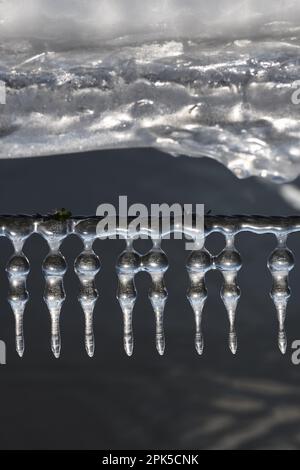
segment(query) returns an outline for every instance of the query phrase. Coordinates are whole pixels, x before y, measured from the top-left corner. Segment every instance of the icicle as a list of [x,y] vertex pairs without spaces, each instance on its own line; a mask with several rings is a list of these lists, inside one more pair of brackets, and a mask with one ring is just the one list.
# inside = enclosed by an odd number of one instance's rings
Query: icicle
[[294,258],[292,252],[286,247],[287,235],[285,234],[277,236],[278,245],[271,255],[268,262],[268,267],[272,275],[273,282],[272,289],[270,294],[275,306],[277,313],[279,325],[278,340],[279,348],[282,354],[286,354],[287,340],[285,329],[285,324],[287,304],[291,293],[290,290],[288,281],[289,277],[289,272],[294,268]]
[[204,248],[200,250],[192,252],[187,262],[187,268],[191,284],[190,288],[188,289],[187,296],[195,315],[196,332],[195,337],[195,347],[199,355],[203,355],[204,343],[202,331],[202,316],[203,310],[207,297],[207,291],[205,281],[205,275],[212,267],[212,258],[209,252]]
[[96,222],[92,219],[86,221],[80,222],[76,228],[76,232],[80,237],[84,245],[84,249],[74,262],[74,269],[80,281],[80,291],[78,299],[81,305],[85,318],[85,346],[87,354],[91,357],[94,357],[95,345],[93,326],[93,316],[95,305],[99,296],[95,283],[95,279],[101,268],[100,260],[93,250],[93,245],[96,235]]
[[67,222],[55,220],[46,220],[39,225],[38,229],[47,241],[49,248],[49,253],[46,257],[43,263],[43,272],[45,279],[45,285],[44,300],[50,312],[51,324],[51,348],[53,353],[56,358],[59,358],[61,349],[60,322],[60,317],[61,309],[66,297],[63,281],[67,268],[66,260],[60,251],[60,246],[63,240],[68,235],[68,226]]
[[149,298],[155,314],[156,322],[156,348],[159,354],[163,356],[165,349],[165,339],[163,322],[164,310],[168,295],[164,281],[164,275],[168,268],[168,261],[165,254],[160,247],[160,241],[153,241],[153,247],[149,252],[149,253],[142,257],[142,264],[141,262],[142,269],[149,273],[152,279],[152,285],[149,291]]
[[117,298],[120,304],[123,313],[124,331],[124,347],[127,355],[131,356],[133,352],[134,341],[133,336],[132,319],[132,315],[137,296],[134,280],[135,275],[140,271],[140,255],[132,248],[132,240],[127,240],[126,243],[127,244],[126,249],[119,257],[116,268],[119,282],[118,285]]
[[[55,357],[59,357],[61,348],[60,327],[60,313],[66,296],[63,281],[67,267],[65,259],[60,250],[63,240],[70,234],[76,234],[83,241],[83,249],[73,264],[80,283],[79,301],[85,315],[85,347],[89,356],[93,356],[95,348],[93,328],[93,316],[98,294],[95,279],[100,270],[100,261],[93,249],[94,240],[108,234],[98,224],[102,217],[78,218],[66,218],[68,213],[61,212],[51,218],[40,216],[0,216],[0,237],[8,237],[13,244],[14,252],[6,267],[9,284],[8,299],[15,317],[16,339],[16,350],[21,357],[24,351],[23,316],[29,296],[26,287],[27,279],[30,269],[29,262],[23,252],[24,243],[32,233],[38,233],[48,242],[49,252],[43,263],[43,272],[45,279],[44,299],[50,313],[51,323],[51,346]],[[195,346],[198,353],[202,355],[204,348],[202,325],[203,311],[207,297],[206,274],[209,270],[220,270],[223,276],[223,284],[221,290],[221,297],[226,308],[230,323],[229,346],[234,355],[237,350],[237,340],[235,328],[235,318],[240,292],[237,282],[238,273],[241,268],[241,258],[235,247],[235,236],[243,231],[259,234],[271,233],[277,237],[277,246],[269,258],[268,265],[273,281],[271,296],[275,305],[279,324],[278,341],[280,351],[284,354],[287,348],[285,325],[287,305],[290,296],[289,275],[294,266],[294,258],[292,253],[287,247],[287,238],[290,233],[300,233],[300,217],[217,216],[207,216],[205,226],[206,236],[216,232],[225,234],[226,246],[218,256],[213,257],[204,247],[191,253],[186,265],[190,282],[187,297],[194,312],[196,325]],[[109,234],[126,236],[126,249],[119,257],[116,268],[119,282],[117,296],[123,313],[124,333],[124,345],[127,355],[132,356],[134,343],[132,321],[133,311],[137,296],[135,285],[135,277],[141,270],[151,275],[151,287],[149,291],[149,298],[155,314],[156,326],[156,348],[160,355],[164,354],[165,347],[164,322],[164,311],[168,295],[164,281],[164,276],[168,268],[168,260],[161,248],[161,238],[164,234],[159,229],[142,229],[153,241],[153,247],[146,255],[140,256],[133,248],[133,241],[138,232],[131,232],[129,237],[127,231],[117,229],[112,224]],[[178,231],[178,226],[173,225],[173,232]]]
[[23,247],[26,240],[31,234],[33,230],[32,220],[28,219],[21,219],[18,224],[12,221],[8,222],[6,229],[7,233],[13,244],[14,248],[14,254],[10,259],[6,267],[9,283],[8,301],[14,314],[15,322],[16,350],[20,357],[23,357],[25,346],[24,340],[23,323],[24,313],[26,305],[29,299],[29,295],[26,286],[27,277],[29,273],[30,269],[29,261],[23,252]]
[[237,306],[240,296],[240,290],[237,284],[237,274],[241,267],[241,258],[234,245],[234,235],[232,234],[226,236],[226,248],[215,258],[215,267],[221,271],[223,275],[224,281],[221,291],[221,296],[227,311],[230,325],[229,340],[229,346],[232,353],[236,355],[237,349],[237,340],[235,328],[235,317]]

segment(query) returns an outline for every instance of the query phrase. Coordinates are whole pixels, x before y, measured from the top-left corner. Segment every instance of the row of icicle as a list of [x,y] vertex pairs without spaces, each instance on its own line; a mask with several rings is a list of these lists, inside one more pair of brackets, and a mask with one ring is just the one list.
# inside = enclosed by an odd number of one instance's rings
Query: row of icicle
[[[116,268],[119,282],[117,296],[123,313],[124,333],[124,349],[130,357],[133,352],[133,338],[132,315],[137,296],[134,279],[140,271],[148,271],[152,280],[149,296],[155,315],[156,325],[156,347],[159,354],[163,356],[165,348],[165,339],[163,323],[164,311],[168,295],[164,282],[164,275],[168,268],[168,260],[161,248],[159,240],[153,241],[153,247],[148,254],[142,256],[134,250],[132,240],[126,240],[126,249],[119,257]],[[234,234],[226,234],[226,248],[215,258],[205,248],[191,253],[187,263],[190,285],[187,296],[194,312],[196,325],[195,344],[197,352],[201,355],[204,349],[202,329],[202,315],[207,296],[205,276],[213,268],[221,271],[224,280],[221,292],[221,296],[228,314],[229,324],[229,347],[234,355],[237,351],[237,340],[235,328],[235,316],[240,294],[240,290],[237,284],[237,276],[242,264],[240,256],[234,245]],[[61,353],[60,318],[61,309],[66,297],[63,281],[67,268],[66,260],[59,249],[68,232],[63,223],[46,221],[40,232],[48,242],[49,252],[43,263],[43,271],[45,279],[44,299],[50,312],[51,324],[51,347],[54,355],[57,359]],[[74,268],[80,283],[79,301],[85,315],[85,348],[90,357],[94,356],[95,346],[93,327],[93,315],[98,296],[95,279],[100,270],[100,261],[93,249],[93,243],[96,238],[94,230],[89,231],[89,223],[87,220],[79,234],[85,247],[75,261]],[[7,271],[9,282],[9,293],[8,300],[15,316],[16,332],[16,348],[19,355],[23,357],[24,349],[23,317],[28,298],[26,283],[30,268],[28,260],[22,251],[24,243],[33,230],[26,229],[22,234],[22,226],[19,234],[17,223],[10,232],[9,236],[14,246],[14,253],[7,265]],[[287,345],[285,326],[286,309],[290,293],[287,276],[294,265],[293,255],[286,245],[286,234],[278,237],[278,245],[270,257],[268,264],[273,280],[271,295],[277,311],[279,326],[278,342],[280,350],[284,355]]]

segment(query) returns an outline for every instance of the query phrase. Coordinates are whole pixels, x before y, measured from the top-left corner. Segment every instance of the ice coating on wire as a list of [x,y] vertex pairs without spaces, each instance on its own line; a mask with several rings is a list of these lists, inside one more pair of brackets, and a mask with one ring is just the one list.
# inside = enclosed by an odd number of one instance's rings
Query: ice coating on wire
[[[28,260],[23,252],[24,242],[34,233],[40,234],[48,243],[49,253],[44,260],[42,268],[45,279],[45,288],[44,299],[49,310],[51,322],[51,349],[56,358],[60,357],[61,347],[60,318],[66,296],[63,281],[67,268],[67,263],[60,248],[63,240],[74,233],[83,241],[83,250],[75,260],[74,268],[79,280],[79,300],[85,316],[85,328],[84,341],[87,354],[92,358],[95,350],[95,343],[93,327],[93,315],[98,297],[97,281],[96,277],[100,269],[100,261],[93,249],[95,239],[104,237],[107,233],[99,231],[100,217],[72,217],[62,220],[48,216],[1,216],[0,221],[0,236],[8,237],[13,242],[14,252],[6,268],[9,279],[9,293],[8,300],[15,316],[16,324],[16,350],[21,357],[24,352],[23,315],[29,296],[26,287],[26,280],[30,268]],[[202,327],[203,315],[208,294],[205,283],[205,274],[211,270],[219,270],[223,276],[221,295],[229,320],[229,348],[233,354],[237,354],[237,337],[235,323],[238,304],[241,293],[238,283],[238,273],[242,266],[241,256],[235,246],[235,236],[241,232],[252,232],[259,235],[270,233],[276,237],[277,247],[266,261],[272,277],[271,296],[275,305],[278,321],[278,345],[282,353],[286,353],[287,339],[285,329],[287,305],[290,296],[289,275],[294,266],[294,256],[287,246],[287,240],[290,233],[300,232],[300,217],[220,216],[206,216],[205,217],[205,240],[215,231],[224,235],[225,247],[219,254],[213,255],[204,247],[190,253],[186,265],[190,284],[187,295],[195,316],[195,347],[198,354],[204,354],[204,337]],[[155,317],[155,342],[158,353],[163,356],[166,347],[163,318],[167,305],[168,295],[164,279],[165,274],[169,266],[167,255],[161,248],[161,242],[168,234],[178,232],[178,226],[174,220],[165,231],[154,229],[153,233],[146,226],[136,233],[118,227],[110,234],[123,237],[127,245],[116,263],[116,272],[118,280],[117,296],[122,312],[124,329],[123,340],[125,352],[131,357],[134,347],[133,326],[134,322],[133,311],[137,296],[135,277],[142,271],[148,272],[150,279],[149,297]],[[143,255],[134,250],[134,237],[142,234],[147,235],[152,239],[153,245],[149,252]],[[182,227],[182,232],[186,235],[191,235],[191,227]],[[198,234],[194,233],[195,240]]]

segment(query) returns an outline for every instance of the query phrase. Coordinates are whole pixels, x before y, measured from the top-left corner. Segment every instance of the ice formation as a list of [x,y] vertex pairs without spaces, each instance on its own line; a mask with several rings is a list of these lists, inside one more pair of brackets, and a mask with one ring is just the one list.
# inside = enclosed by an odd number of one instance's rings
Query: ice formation
[[[95,341],[93,329],[93,315],[98,296],[96,277],[100,270],[101,263],[93,248],[94,241],[102,235],[107,235],[107,231],[99,232],[99,217],[86,218],[76,217],[63,220],[51,217],[33,216],[0,216],[0,236],[9,238],[13,244],[14,252],[7,265],[9,288],[8,300],[15,316],[16,340],[16,348],[19,355],[23,356],[24,348],[23,319],[26,305],[29,299],[26,283],[30,268],[30,264],[23,251],[24,242],[34,234],[39,234],[48,242],[49,252],[43,263],[43,272],[45,279],[44,300],[50,313],[51,323],[51,349],[57,359],[61,354],[60,316],[66,296],[64,285],[64,276],[67,270],[67,263],[60,249],[62,243],[69,235],[75,235],[81,239],[84,247],[74,263],[74,270],[79,280],[79,301],[85,316],[85,346],[87,354],[92,358],[95,350]],[[285,354],[287,347],[285,324],[288,301],[290,296],[289,275],[294,266],[294,256],[287,246],[288,235],[300,231],[300,217],[281,217],[237,216],[233,217],[221,216],[205,216],[205,240],[214,232],[221,233],[225,239],[225,247],[219,254],[213,255],[204,247],[190,253],[186,266],[190,282],[187,297],[194,313],[196,329],[195,338],[195,349],[201,356],[205,347],[202,331],[202,317],[207,295],[205,276],[211,270],[217,270],[223,274],[223,283],[220,294],[228,316],[229,324],[229,348],[234,355],[237,351],[237,338],[235,326],[235,320],[238,303],[241,294],[237,278],[242,265],[241,257],[235,246],[235,236],[241,232],[252,232],[258,234],[271,234],[276,237],[277,246],[268,259],[268,265],[273,281],[271,296],[275,306],[279,326],[278,343],[281,352]],[[168,268],[168,258],[161,248],[161,241],[169,233],[178,232],[178,224],[173,221],[165,231],[151,231],[147,226],[135,233],[116,227],[110,234],[120,236],[125,239],[125,249],[117,260],[116,270],[118,278],[117,296],[123,316],[123,340],[126,353],[131,357],[134,345],[133,328],[133,313],[137,297],[135,278],[142,271],[147,272],[152,280],[148,295],[155,317],[156,330],[155,335],[156,348],[159,354],[163,356],[165,349],[164,312],[168,296],[164,276]],[[154,244],[147,254],[139,254],[134,247],[134,239],[137,234],[147,234]],[[191,235],[190,227],[182,226],[182,232]],[[195,232],[194,239],[198,238]]]
[[5,89],[5,104],[0,104],[0,158],[9,158],[48,155],[99,149],[133,147],[154,147],[174,155],[209,156],[223,163],[239,177],[258,175],[280,182],[294,179],[300,172],[300,5],[299,0],[172,0],[143,2],[136,0],[0,0],[0,79]]

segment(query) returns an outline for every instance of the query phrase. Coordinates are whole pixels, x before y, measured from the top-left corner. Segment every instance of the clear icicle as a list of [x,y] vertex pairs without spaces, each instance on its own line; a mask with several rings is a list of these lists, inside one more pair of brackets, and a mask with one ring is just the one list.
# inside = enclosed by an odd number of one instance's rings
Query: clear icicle
[[125,308],[123,309],[124,319],[124,347],[125,351],[128,356],[132,356],[133,352],[134,342],[133,337],[132,316],[132,309],[130,308]]
[[85,319],[85,348],[87,353],[89,357],[93,357],[95,352],[95,341],[93,327],[93,309],[94,307],[89,310],[88,307],[82,307],[84,311]]
[[152,281],[152,285],[149,291],[149,298],[155,315],[156,323],[156,348],[159,354],[163,356],[165,349],[165,338],[163,322],[164,312],[165,307],[168,295],[164,281],[164,275],[168,268],[168,261],[165,253],[161,250],[159,241],[155,241],[152,250],[142,258],[142,269],[150,274]]
[[240,290],[237,284],[237,275],[242,266],[240,254],[239,254],[234,245],[234,235],[232,234],[226,236],[226,248],[215,258],[215,266],[222,272],[224,281],[221,291],[221,297],[227,310],[230,327],[229,336],[229,347],[233,355],[235,355],[237,351],[237,338],[235,328],[235,319],[236,311],[240,295]]
[[[165,338],[163,322],[163,309],[157,309],[155,313],[156,315],[156,348],[158,352],[160,355],[164,355],[165,347]],[[152,301],[152,305],[155,310],[155,308],[153,305],[153,303]]]
[[50,313],[51,325],[51,348],[55,358],[59,358],[61,350],[60,317],[61,309],[66,297],[64,287],[63,278],[66,272],[67,268],[66,260],[60,251],[60,246],[63,240],[68,235],[68,227],[66,222],[55,220],[48,220],[41,223],[39,230],[47,241],[49,246],[49,253],[46,257],[43,263],[43,272],[45,279],[45,283],[44,300]]
[[85,318],[85,346],[87,354],[91,357],[93,357],[95,349],[95,344],[93,328],[93,316],[95,305],[99,296],[95,283],[95,277],[99,272],[101,267],[99,258],[92,249],[92,242],[86,239],[83,252],[79,255],[75,261],[74,268],[80,282],[80,291],[78,299],[81,305]]
[[229,347],[233,355],[235,355],[237,352],[237,337],[235,328],[234,324],[234,320],[230,323],[229,342]]
[[9,289],[8,300],[14,313],[15,321],[16,345],[16,349],[20,357],[23,357],[25,346],[24,342],[23,321],[24,313],[26,305],[29,299],[29,295],[26,286],[27,277],[30,269],[28,260],[22,251],[16,251],[8,263],[6,269],[9,281]]
[[272,289],[270,294],[276,308],[279,326],[278,337],[278,345],[282,354],[286,354],[287,344],[287,339],[285,329],[285,324],[287,304],[291,294],[289,283],[289,272],[294,268],[294,258],[292,253],[286,246],[287,235],[280,235],[277,237],[278,245],[271,255],[268,262],[268,267],[271,273],[273,282]]
[[204,341],[202,331],[202,316],[203,310],[207,297],[207,291],[205,281],[205,275],[212,267],[212,258],[209,252],[204,248],[201,250],[192,252],[187,263],[187,268],[191,285],[187,293],[187,297],[194,312],[195,318],[196,333],[195,334],[195,347],[198,354],[202,356],[204,348]]
[[23,358],[24,350],[25,350],[24,331],[23,323],[24,317],[24,312],[19,312],[21,313],[14,312],[15,318],[15,325],[16,345],[16,350],[19,356]]
[[118,285],[117,298],[123,313],[124,335],[124,348],[127,355],[130,356],[133,354],[134,341],[133,336],[132,315],[137,296],[134,280],[135,275],[139,272],[140,266],[140,255],[132,249],[132,241],[127,241],[127,246],[125,251],[120,256],[116,266],[118,278]]
[[[101,228],[98,232],[99,218],[74,218],[66,219],[39,216],[0,216],[0,237],[8,237],[14,245],[14,252],[6,267],[9,284],[8,300],[15,316],[16,350],[21,357],[24,352],[24,338],[23,327],[24,313],[29,296],[27,291],[26,284],[30,268],[29,263],[23,252],[24,243],[31,234],[37,233],[43,236],[49,247],[49,252],[43,263],[43,271],[45,279],[44,299],[49,311],[51,320],[51,347],[55,357],[59,357],[61,350],[60,317],[62,307],[66,296],[63,281],[67,266],[60,249],[62,241],[70,234],[75,234],[80,237],[83,243],[83,249],[75,261],[74,268],[80,282],[79,301],[85,314],[85,347],[89,356],[93,356],[95,348],[93,328],[93,314],[98,295],[94,280],[100,269],[100,260],[93,250],[93,241],[101,237]],[[187,269],[190,280],[190,288],[186,294],[194,312],[196,325],[195,346],[198,353],[203,354],[204,344],[202,329],[203,311],[207,297],[205,277],[207,272],[212,269],[221,271],[223,278],[221,296],[227,311],[230,326],[229,333],[229,347],[234,355],[237,351],[237,338],[235,328],[235,318],[240,292],[237,282],[238,273],[241,267],[241,258],[234,245],[236,233],[249,231],[259,234],[271,233],[277,237],[277,246],[269,258],[268,265],[273,282],[271,293],[278,319],[278,345],[283,355],[287,348],[287,339],[285,329],[286,312],[290,295],[289,274],[294,266],[294,258],[292,253],[287,247],[287,238],[289,233],[300,233],[300,217],[267,217],[245,216],[230,217],[224,216],[207,216],[205,223],[205,238],[215,231],[226,235],[226,248],[215,258],[205,248],[192,252],[187,263]],[[150,233],[147,228],[147,235],[152,234],[153,248],[142,258],[132,247],[133,238],[137,233],[126,234],[126,249],[120,256],[116,267],[119,282],[117,296],[123,313],[124,333],[124,347],[127,354],[132,356],[134,343],[132,320],[137,294],[134,281],[137,273],[144,271],[150,274],[152,283],[149,292],[149,298],[155,314],[156,328],[156,347],[161,356],[165,350],[164,319],[164,311],[167,299],[167,292],[164,282],[164,275],[168,268],[168,260],[161,248],[162,233],[156,230]],[[113,236],[121,233],[112,229]],[[174,226],[172,230],[179,229]]]
[[29,261],[23,252],[23,247],[26,240],[31,234],[33,231],[32,219],[25,217],[18,220],[10,219],[5,226],[5,232],[12,242],[14,247],[14,253],[7,264],[6,269],[9,285],[8,301],[14,314],[15,320],[16,351],[21,358],[23,356],[25,347],[23,322],[24,318],[24,313],[29,297],[26,285],[28,275],[30,271]]
[[61,347],[60,322],[60,308],[57,309],[49,307],[49,304],[47,303],[50,312],[51,322],[51,349],[55,358],[59,358],[60,357]]

